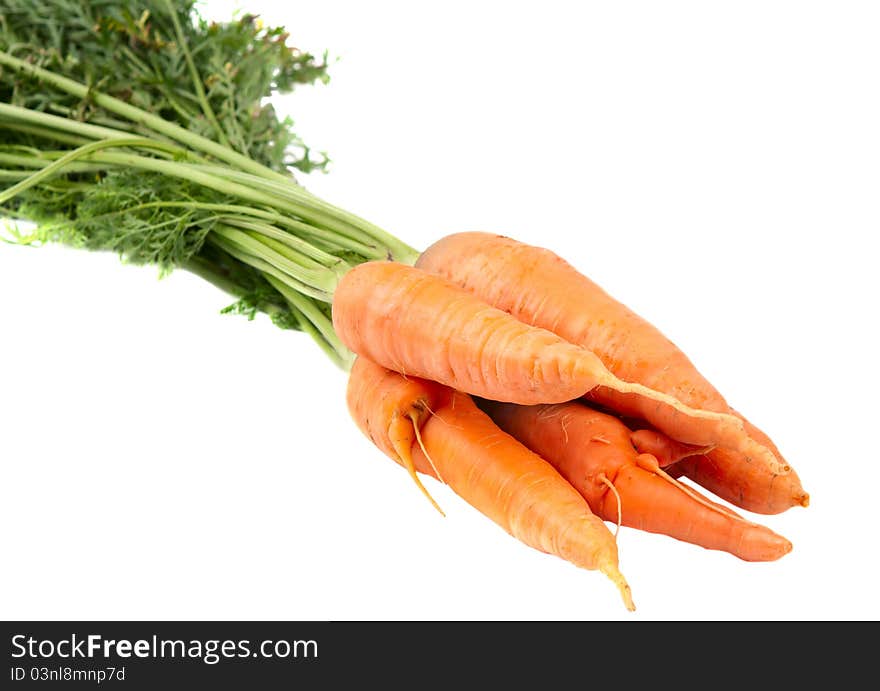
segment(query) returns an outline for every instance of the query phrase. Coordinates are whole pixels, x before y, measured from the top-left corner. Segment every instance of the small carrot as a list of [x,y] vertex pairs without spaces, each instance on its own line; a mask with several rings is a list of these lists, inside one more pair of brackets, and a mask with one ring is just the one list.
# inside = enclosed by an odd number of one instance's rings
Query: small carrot
[[[691,408],[735,414],[723,397],[697,369],[685,354],[653,325],[625,306],[555,253],[505,237],[481,232],[464,232],[445,236],[422,253],[415,265],[447,279],[494,306],[527,323],[547,329],[594,352],[615,376],[668,394]],[[624,416],[641,418],[674,439],[697,445],[715,445],[720,448],[711,454],[725,469],[728,464],[747,467],[748,483],[766,488],[785,486],[791,495],[777,497],[773,505],[776,512],[797,505],[806,506],[809,499],[793,469],[765,435],[745,434],[745,439],[722,439],[698,416],[682,416],[675,407],[657,405],[649,398],[601,385],[588,392],[587,398]]]
[[746,561],[768,561],[780,558],[791,550],[791,542],[763,526],[752,522],[677,481],[666,473],[652,454],[639,453],[631,441],[631,431],[617,417],[598,411],[579,401],[553,405],[521,406],[481,400],[480,405],[500,427],[552,464],[584,496],[594,513],[609,521],[616,520],[622,525],[665,535],[709,549],[726,551]]
[[[616,584],[628,609],[634,609],[630,588],[619,569],[616,541],[604,522],[592,512],[583,497],[545,460],[499,429],[468,395],[419,379],[407,379],[360,356],[350,374],[348,402],[352,416],[360,428],[379,448],[400,464],[407,453],[393,438],[396,422],[403,419],[414,428],[409,440],[415,439],[417,428],[421,443],[410,442],[412,458],[418,471],[442,479],[454,492],[513,536],[533,548],[561,557],[579,567],[602,572]],[[410,416],[400,411],[426,410],[430,404],[429,414]]]
[[496,400],[527,404],[560,402],[577,398],[598,386],[625,392],[675,412],[679,418],[698,418],[704,423],[701,429],[709,431],[706,443],[729,443],[735,445],[750,441],[737,417],[730,414],[699,410],[685,406],[671,396],[649,389],[638,383],[625,382],[612,375],[595,354],[543,328],[531,326],[494,307],[448,281],[420,269],[392,261],[373,261],[360,264],[346,272],[335,291],[332,308],[333,326],[341,341],[352,351],[396,372],[436,381],[462,392]]

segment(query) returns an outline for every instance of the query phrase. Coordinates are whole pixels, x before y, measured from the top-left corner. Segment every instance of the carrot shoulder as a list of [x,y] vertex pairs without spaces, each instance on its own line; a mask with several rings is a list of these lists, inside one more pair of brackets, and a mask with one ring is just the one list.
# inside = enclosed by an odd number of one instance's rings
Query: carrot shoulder
[[604,522],[592,512],[584,498],[545,460],[499,429],[468,395],[415,379],[407,381],[403,376],[360,357],[350,376],[348,403],[353,417],[360,428],[382,451],[401,463],[401,451],[390,438],[396,412],[415,409],[429,401],[432,408],[426,417],[406,418],[419,429],[420,442],[412,444],[410,451],[419,472],[441,478],[455,493],[520,541],[540,551],[558,556],[582,568],[602,571],[617,585],[627,607],[634,610],[629,587],[619,569],[616,541]]
[[653,455],[641,453],[632,445],[630,429],[619,419],[578,402],[553,405],[521,406],[491,402],[480,403],[500,427],[547,460],[585,497],[593,511],[604,519],[642,530],[665,535],[709,549],[726,551],[746,561],[768,561],[780,558],[791,550],[791,542],[764,526],[749,521],[667,476]]
[[[567,340],[591,350],[616,377],[668,394],[690,408],[735,414],[726,401],[677,346],[649,322],[632,311],[555,253],[507,237],[480,232],[463,232],[443,237],[422,253],[415,265],[449,280],[496,307],[529,324],[548,329]],[[725,476],[737,474],[737,467],[748,466],[749,483],[762,486],[774,496],[773,505],[778,512],[795,505],[806,505],[809,500],[796,473],[766,436],[728,427],[725,434],[719,434],[714,423],[698,417],[681,415],[675,407],[657,404],[648,397],[599,384],[587,393],[587,398],[622,415],[645,420],[674,439],[699,446],[714,445],[726,449],[710,455]],[[742,505],[742,508],[767,511],[767,505]],[[744,429],[754,430],[744,421]]]

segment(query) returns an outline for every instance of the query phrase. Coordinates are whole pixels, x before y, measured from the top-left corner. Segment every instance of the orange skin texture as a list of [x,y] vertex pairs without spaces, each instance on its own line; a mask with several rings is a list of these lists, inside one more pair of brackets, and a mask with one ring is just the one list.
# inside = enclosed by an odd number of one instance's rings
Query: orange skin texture
[[333,325],[341,341],[354,353],[394,371],[434,381],[469,394],[495,400],[526,404],[562,402],[580,397],[600,385],[624,390],[638,388],[638,397],[651,401],[651,409],[674,409],[676,419],[692,416],[701,418],[702,424],[690,429],[699,430],[704,443],[750,444],[757,453],[770,453],[745,435],[741,420],[732,414],[689,409],[671,396],[616,378],[593,352],[543,328],[527,324],[439,276],[395,261],[373,261],[358,265],[347,272],[334,290]]
[[401,373],[435,381],[460,391],[489,398],[520,403],[559,402],[579,397],[596,386],[607,370],[594,354],[546,330],[530,326],[446,281],[424,271],[396,262],[374,261],[358,265],[346,273],[335,290],[332,309],[333,325],[341,341],[355,353],[387,368]]
[[[749,521],[700,495],[705,503],[701,503],[668,481],[645,468],[645,460],[656,463],[654,456],[642,457],[631,441],[631,430],[620,420],[577,401],[555,405],[522,406],[486,401],[479,403],[500,427],[547,460],[582,494],[594,512],[607,521],[620,521],[622,525],[668,536],[709,549],[728,552],[746,561],[773,561],[787,554],[793,548],[788,540],[763,526]],[[616,496],[601,479],[601,474],[611,481],[620,497],[620,514]]]
[[[809,496],[803,489],[795,472],[770,476],[769,481],[755,482],[755,471],[748,463],[744,463],[737,453],[718,447],[707,454],[698,454],[682,459],[675,464],[676,473],[684,475],[719,497],[739,507],[750,507],[755,513],[778,514],[790,507],[792,503],[806,507],[809,503]],[[746,421],[746,428],[753,437],[775,451],[772,441],[758,428]]]
[[415,424],[423,425],[431,410],[439,406],[441,401],[449,398],[449,390],[436,382],[413,377],[406,378],[363,357],[357,357],[349,374],[346,393],[348,409],[361,430],[381,451],[399,463],[404,455],[417,441],[414,429]]
[[429,415],[421,421],[420,435],[430,461],[418,444],[412,446],[411,453],[419,472],[436,477],[435,468],[444,482],[459,496],[514,537],[533,548],[562,558],[581,568],[602,571],[617,584],[628,608],[633,609],[629,588],[619,571],[616,541],[605,523],[593,513],[584,498],[545,460],[499,429],[468,395],[418,379],[406,380],[402,375],[369,362],[369,366],[353,368],[350,377],[363,380],[349,384],[348,408],[360,429],[382,450],[400,464],[400,459],[385,431],[390,429],[394,414],[430,400],[432,407]]
[[[625,419],[625,423],[632,429],[631,440],[638,452],[653,454],[658,459],[660,466],[676,477],[685,476],[731,504],[760,514],[778,514],[791,507],[792,503],[807,506],[809,502],[809,496],[803,489],[795,471],[784,474],[768,474],[764,481],[755,481],[756,470],[737,453],[725,448],[716,448],[706,451],[691,445],[682,444],[653,429],[642,428],[644,421]],[[778,454],[778,450],[766,434],[745,419],[746,431],[757,440]]]
[[[611,373],[624,380],[636,382],[673,396],[690,407],[719,412],[734,413],[721,394],[702,376],[686,355],[654,326],[621,303],[555,253],[505,237],[481,232],[461,232],[444,237],[423,252],[415,265],[447,279],[524,322],[544,328],[595,353]],[[728,444],[709,453],[720,490],[728,478],[740,488],[743,481],[758,488],[755,492],[741,492],[734,486],[725,493],[742,508],[761,513],[777,513],[796,505],[806,506],[809,501],[797,475],[766,435],[759,435],[744,419],[749,438],[773,451],[762,458]],[[713,445],[719,441],[705,421],[682,415],[677,410],[637,395],[600,386],[586,393],[590,400],[621,415],[641,419],[679,441],[700,445]],[[694,480],[707,476],[698,473]]]

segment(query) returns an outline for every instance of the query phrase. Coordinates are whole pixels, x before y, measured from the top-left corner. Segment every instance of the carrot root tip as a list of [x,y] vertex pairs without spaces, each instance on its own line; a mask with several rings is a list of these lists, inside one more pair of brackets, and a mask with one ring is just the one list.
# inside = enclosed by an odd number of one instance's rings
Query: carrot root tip
[[599,569],[605,575],[617,586],[626,607],[630,611],[635,611],[636,608],[632,598],[631,588],[617,566],[607,559],[600,564]]

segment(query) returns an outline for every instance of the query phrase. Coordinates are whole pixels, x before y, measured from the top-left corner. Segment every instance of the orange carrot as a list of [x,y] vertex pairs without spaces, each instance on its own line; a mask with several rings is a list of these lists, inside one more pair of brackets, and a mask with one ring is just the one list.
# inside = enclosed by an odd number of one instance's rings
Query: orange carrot
[[630,393],[638,398],[651,401],[651,405],[675,411],[677,418],[700,418],[709,443],[750,443],[739,419],[733,415],[689,408],[670,396],[615,377],[592,352],[542,328],[530,326],[443,279],[417,268],[391,261],[372,261],[355,266],[344,275],[334,293],[332,310],[333,326],[341,341],[354,352],[394,371],[438,382],[460,391],[491,399],[526,404],[560,402],[577,398],[598,386]]
[[[415,265],[454,282],[490,304],[531,325],[545,328],[574,343],[592,350],[616,377],[667,393],[691,408],[735,414],[720,393],[704,378],[685,354],[653,325],[623,305],[555,253],[501,236],[476,231],[447,235],[423,252]],[[795,472],[765,435],[745,434],[746,440],[720,439],[702,418],[681,415],[673,406],[658,406],[648,398],[602,385],[588,392],[588,398],[623,415],[644,419],[674,439],[697,445],[715,445],[720,448],[711,454],[713,461],[731,475],[748,468],[749,483],[773,494],[772,511],[781,511],[795,505],[807,506],[808,496]],[[740,507],[769,512],[772,505],[747,505]]]
[[603,413],[577,401],[553,405],[520,406],[481,400],[480,405],[500,427],[552,464],[586,499],[592,510],[603,519],[650,532],[662,534],[709,549],[726,551],[746,561],[766,561],[778,559],[791,551],[791,542],[767,528],[750,521],[675,480],[664,472],[653,455],[640,453],[631,442],[631,431],[617,417]]
[[[583,497],[546,461],[503,432],[479,409],[468,395],[419,379],[409,379],[360,357],[350,375],[348,402],[352,416],[362,431],[382,450],[398,463],[410,451],[419,472],[440,478],[458,495],[517,539],[538,550],[561,557],[579,567],[603,572],[617,585],[628,609],[634,609],[629,587],[619,569],[616,541],[604,522],[592,512]],[[411,450],[401,452],[402,446],[391,439],[396,422],[402,418],[412,425],[411,441],[418,433],[421,443],[410,442]],[[400,411],[422,410],[431,407],[428,417],[419,414],[411,416]]]

